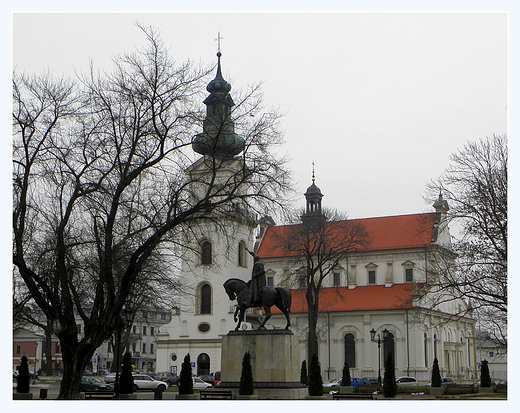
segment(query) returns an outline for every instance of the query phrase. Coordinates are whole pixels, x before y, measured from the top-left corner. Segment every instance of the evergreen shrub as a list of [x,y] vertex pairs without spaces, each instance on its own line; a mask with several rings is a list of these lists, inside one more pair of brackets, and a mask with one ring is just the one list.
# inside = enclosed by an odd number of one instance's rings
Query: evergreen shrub
[[311,362],[309,368],[309,375],[308,392],[310,396],[323,396],[323,383],[321,373],[321,369],[319,361],[318,356],[314,353],[311,358]]
[[185,357],[181,367],[181,371],[179,381],[179,394],[185,395],[186,394],[194,394],[193,387],[193,381],[192,376],[191,365],[190,354],[188,353]]
[[19,367],[19,374],[17,378],[17,393],[29,393],[30,389],[30,378],[28,362],[27,358],[24,354],[21,359],[21,363]]
[[350,386],[351,384],[351,379],[348,362],[345,361],[344,366],[342,372],[342,377],[341,386]]
[[304,359],[302,362],[300,378],[300,383],[307,386],[308,382],[307,364],[306,361]]
[[254,393],[253,372],[252,374],[251,357],[248,350],[244,355],[242,365],[241,380],[240,378],[239,393],[241,395],[251,395]]
[[383,382],[383,394],[385,397],[392,398],[396,396],[397,392],[397,387],[395,373],[394,361],[393,357],[392,352],[388,352],[385,362],[385,366]]
[[491,387],[491,379],[489,370],[488,361],[483,359],[481,367],[481,381],[480,386],[483,387]]
[[432,370],[431,382],[431,386],[434,387],[441,387],[442,383],[438,360],[437,358],[434,358]]
[[132,394],[134,387],[134,382],[132,374],[132,370],[131,355],[128,351],[123,356],[122,367],[122,371],[119,380],[119,394]]

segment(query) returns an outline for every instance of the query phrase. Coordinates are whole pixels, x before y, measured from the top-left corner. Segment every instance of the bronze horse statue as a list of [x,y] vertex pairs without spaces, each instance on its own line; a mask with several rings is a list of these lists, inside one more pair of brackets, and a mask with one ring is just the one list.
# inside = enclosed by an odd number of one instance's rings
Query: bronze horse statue
[[280,309],[286,317],[287,323],[285,329],[288,330],[291,325],[289,315],[291,303],[291,295],[290,291],[282,287],[263,286],[260,295],[260,300],[248,306],[246,303],[246,295],[249,289],[249,285],[245,281],[235,278],[230,278],[223,285],[227,294],[232,301],[236,299],[238,304],[237,308],[234,315],[234,320],[237,324],[235,330],[239,329],[241,324],[244,320],[244,316],[246,308],[260,307],[264,309],[266,315],[258,329],[265,329],[265,324],[271,316],[270,307],[274,305]]

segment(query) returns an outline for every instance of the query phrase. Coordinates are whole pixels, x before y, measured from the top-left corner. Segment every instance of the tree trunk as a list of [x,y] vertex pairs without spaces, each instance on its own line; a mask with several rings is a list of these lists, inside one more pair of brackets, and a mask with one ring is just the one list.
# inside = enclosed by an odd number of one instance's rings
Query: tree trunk
[[87,365],[90,361],[98,345],[90,345],[86,346],[75,342],[65,342],[64,338],[60,337],[61,348],[63,359],[68,361],[63,363],[64,367],[64,370],[59,393],[57,399],[78,399],[81,385],[81,378]]
[[53,372],[53,368],[52,345],[52,332],[53,334],[52,323],[47,316],[47,325],[45,333],[46,339],[46,347],[45,345],[46,353],[46,367],[45,371],[47,376],[52,376]]
[[316,354],[319,358],[319,349],[317,333],[316,333],[318,313],[318,302],[317,297],[314,301],[313,298],[314,298],[312,294],[307,294],[308,316],[308,350],[307,352],[308,356],[308,360],[311,360],[313,354]]

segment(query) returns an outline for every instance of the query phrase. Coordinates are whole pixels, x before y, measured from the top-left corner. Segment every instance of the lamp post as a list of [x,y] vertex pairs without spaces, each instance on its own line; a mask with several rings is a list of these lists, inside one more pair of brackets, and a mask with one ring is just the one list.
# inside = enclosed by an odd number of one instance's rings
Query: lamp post
[[37,355],[38,343],[39,342],[35,341],[35,348],[34,365],[33,383],[33,385],[36,384],[36,377],[37,371],[36,372]]
[[116,328],[116,351],[117,349],[116,358],[116,365],[114,389],[114,398],[119,398],[120,393],[119,384],[119,369],[121,362],[121,338],[122,330],[128,327],[132,324],[132,311],[125,308],[123,311],[124,316],[119,318],[118,324]]
[[381,342],[385,341],[389,333],[387,329],[385,328],[382,333],[383,333],[383,336],[382,340],[380,334],[377,334],[377,339],[375,338],[376,336],[376,331],[372,328],[370,332],[371,336],[371,341],[376,342],[377,342],[378,346],[378,383],[380,387],[382,384],[381,376],[380,372],[381,350]]

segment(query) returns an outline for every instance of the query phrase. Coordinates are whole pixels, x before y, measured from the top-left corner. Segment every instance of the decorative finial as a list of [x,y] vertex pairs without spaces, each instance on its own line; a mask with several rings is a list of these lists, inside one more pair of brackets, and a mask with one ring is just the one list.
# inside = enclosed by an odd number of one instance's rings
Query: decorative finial
[[315,183],[315,164],[313,160],[312,165],[312,182]]
[[218,37],[215,39],[214,40],[218,42],[218,49],[217,56],[219,57],[221,56],[220,47],[220,40],[224,38],[220,36],[220,30],[218,33]]

